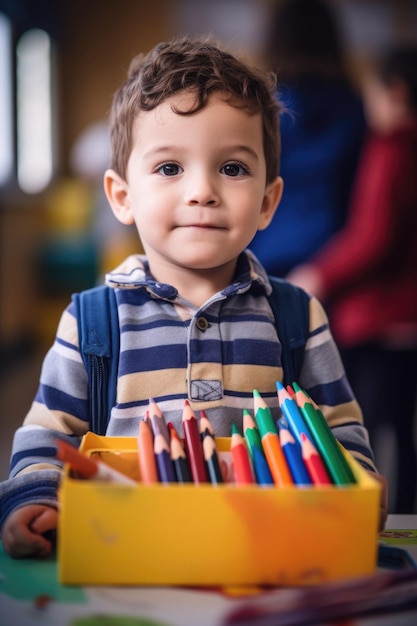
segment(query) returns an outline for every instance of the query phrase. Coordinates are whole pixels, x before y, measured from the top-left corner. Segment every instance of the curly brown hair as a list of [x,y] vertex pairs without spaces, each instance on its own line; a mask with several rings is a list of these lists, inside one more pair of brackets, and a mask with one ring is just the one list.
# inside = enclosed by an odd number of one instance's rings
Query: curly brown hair
[[252,114],[261,114],[263,129],[263,141],[266,164],[266,182],[271,183],[279,173],[280,140],[279,133],[279,115],[281,108],[276,95],[276,78],[274,74],[248,65],[223,49],[210,37],[198,39],[192,39],[183,36],[157,45],[146,55],[141,54],[135,57],[130,64],[127,79],[115,93],[110,114],[110,126],[112,151],[111,166],[122,178],[126,178],[127,163],[132,149],[134,123],[140,111],[150,111],[177,92],[187,90],[195,94],[194,103],[186,110],[172,109],[180,115],[188,115],[203,109],[212,94],[220,92],[227,102],[233,106],[246,110]]

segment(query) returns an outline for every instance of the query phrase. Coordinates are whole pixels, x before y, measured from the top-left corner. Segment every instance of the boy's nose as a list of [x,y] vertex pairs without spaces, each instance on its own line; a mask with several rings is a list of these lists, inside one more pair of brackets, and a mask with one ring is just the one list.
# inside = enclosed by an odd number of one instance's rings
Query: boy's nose
[[193,205],[214,206],[218,204],[219,200],[219,195],[215,188],[213,181],[211,181],[209,177],[201,176],[194,176],[190,181],[186,192],[186,196],[185,200],[187,205]]

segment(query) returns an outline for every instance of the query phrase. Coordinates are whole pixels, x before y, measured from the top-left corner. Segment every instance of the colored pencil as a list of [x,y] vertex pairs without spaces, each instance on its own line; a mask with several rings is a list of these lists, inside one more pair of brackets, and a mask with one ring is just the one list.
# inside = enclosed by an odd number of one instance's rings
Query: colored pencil
[[154,399],[150,397],[149,401],[149,405],[148,409],[149,415],[152,425],[154,436],[161,432],[169,448],[170,439],[169,432],[162,412]]
[[301,443],[302,456],[308,472],[313,483],[317,485],[330,485],[332,484],[324,464],[317,450],[305,433],[301,433],[301,437],[302,445]]
[[152,441],[154,436],[154,435],[152,423],[149,414],[149,410],[147,409],[143,418],[144,419],[142,420],[146,422],[148,426],[152,436]]
[[137,485],[136,481],[132,479],[101,461],[95,460],[83,453],[73,446],[65,441],[57,438],[56,443],[57,448],[56,457],[60,460],[69,464],[72,470],[78,474],[81,478],[99,480],[97,481],[110,482],[131,485]]
[[261,438],[262,446],[275,484],[279,486],[288,486],[294,484],[286,459],[281,447],[276,426],[269,408],[257,390],[253,391],[254,400],[255,418]]
[[203,438],[207,435],[208,435],[214,438],[215,437],[214,430],[211,423],[208,418],[204,410],[201,410],[200,413],[199,430],[201,441],[203,441]]
[[137,440],[138,448],[138,457],[141,480],[144,484],[151,484],[159,482],[158,470],[154,453],[154,439],[151,426],[148,419],[142,419],[139,423],[139,432]]
[[208,482],[208,476],[202,449],[197,420],[188,400],[185,400],[183,409],[182,422],[183,427],[186,453],[188,458],[192,477],[194,483]]
[[[203,453],[209,478],[211,483],[216,484],[224,482],[223,476],[221,470],[215,438],[214,430],[204,410],[200,411],[199,431],[203,449]],[[206,441],[207,438],[210,441]]]
[[295,399],[313,437],[314,442],[324,461],[330,475],[334,483],[339,485],[357,483],[354,475],[326,419],[316,403],[310,397],[297,383],[294,383]]
[[160,482],[165,483],[169,483],[176,482],[176,476],[170,454],[170,448],[163,434],[159,432],[154,436],[154,451]]
[[262,445],[260,436],[258,428],[255,421],[252,416],[248,410],[244,409],[243,412],[243,431],[246,441],[250,455],[252,452],[253,446],[257,445],[259,449],[262,449]]
[[279,381],[276,384],[279,402],[282,413],[286,418],[290,429],[293,435],[301,447],[301,433],[304,433],[312,442],[312,437],[307,425],[299,408],[294,397],[293,398]]
[[245,441],[239,432],[235,424],[232,424],[231,445],[230,449],[232,457],[233,470],[236,484],[240,485],[243,484],[252,484],[256,482],[254,472],[251,464],[250,457]]
[[278,426],[280,442],[289,467],[295,484],[300,485],[308,485],[312,483],[301,454],[301,449],[298,443],[294,438],[288,426],[282,417],[278,422]]
[[263,485],[267,485],[274,484],[273,478],[268,465],[263,449],[259,432],[255,422],[249,411],[245,410],[243,412],[243,426],[244,436],[252,463],[257,483]]
[[218,456],[215,440],[211,435],[206,435],[203,439],[202,445],[203,449],[203,453],[209,479],[212,484],[219,484],[224,482],[223,476],[222,474]]
[[170,453],[176,476],[177,482],[184,483],[192,482],[191,475],[183,443],[178,434],[174,426],[170,421],[167,425],[170,436]]
[[288,392],[291,397],[294,397],[295,394],[294,389],[290,386],[292,385],[287,385],[286,388]]

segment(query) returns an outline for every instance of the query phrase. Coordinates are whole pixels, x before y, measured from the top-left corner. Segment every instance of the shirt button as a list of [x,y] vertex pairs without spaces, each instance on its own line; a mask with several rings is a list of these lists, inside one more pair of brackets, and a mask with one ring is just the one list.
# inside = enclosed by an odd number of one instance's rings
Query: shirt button
[[209,323],[205,317],[199,317],[196,322],[197,327],[200,331],[204,331],[209,327]]

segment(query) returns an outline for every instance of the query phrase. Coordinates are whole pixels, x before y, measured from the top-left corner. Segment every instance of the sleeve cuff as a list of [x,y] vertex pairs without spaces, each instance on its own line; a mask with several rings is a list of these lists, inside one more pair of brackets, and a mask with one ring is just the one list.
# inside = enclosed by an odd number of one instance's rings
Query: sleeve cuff
[[61,474],[60,470],[47,469],[21,474],[13,478],[0,483],[0,533],[6,519],[10,513],[16,509],[26,505],[35,504],[41,504],[56,508],[58,507],[58,497],[57,493],[59,485]]

